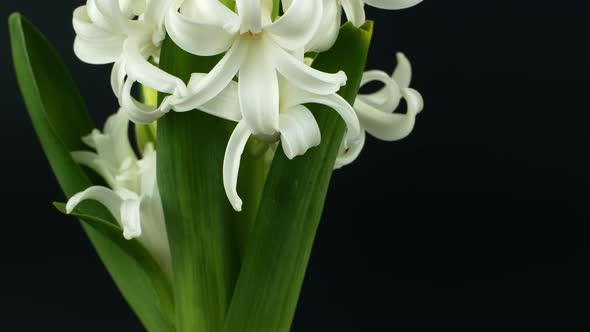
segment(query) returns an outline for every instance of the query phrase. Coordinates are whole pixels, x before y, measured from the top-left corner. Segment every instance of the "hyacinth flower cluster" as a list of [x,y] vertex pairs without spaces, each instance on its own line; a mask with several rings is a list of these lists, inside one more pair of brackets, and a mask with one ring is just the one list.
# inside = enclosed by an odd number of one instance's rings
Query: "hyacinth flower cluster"
[[[81,144],[73,143],[78,149],[66,145],[72,162],[102,179],[73,191],[64,189],[69,199],[60,209],[83,220],[105,237],[104,226],[96,227],[98,216],[83,212],[92,200],[94,209],[105,208],[122,239],[110,239],[125,250],[130,242],[140,247],[157,268],[163,281],[146,272],[153,284],[167,284],[164,301],[156,286],[158,319],[132,300],[122,281],[111,271],[116,282],[148,330],[178,331],[230,331],[232,326],[242,326],[236,330],[269,331],[288,330],[293,312],[278,314],[280,323],[250,323],[252,316],[241,316],[239,296],[225,292],[213,299],[201,300],[206,294],[195,290],[196,304],[185,301],[187,295],[177,293],[192,282],[183,275],[179,248],[184,246],[176,224],[188,213],[176,210],[167,203],[169,190],[159,186],[184,175],[192,183],[208,183],[208,173],[198,168],[176,175],[177,169],[167,169],[167,164],[182,163],[184,154],[182,148],[178,160],[162,159],[174,131],[182,132],[180,128],[163,129],[174,114],[203,113],[213,123],[223,124],[215,134],[223,138],[197,143],[201,145],[215,145],[214,159],[221,183],[226,202],[200,204],[201,211],[228,204],[235,212],[223,212],[224,223],[257,223],[265,215],[263,187],[273,186],[271,166],[279,153],[294,162],[315,148],[325,144],[322,118],[326,112],[337,115],[329,121],[344,124],[334,157],[321,159],[330,164],[323,177],[329,180],[329,171],[351,164],[361,152],[368,134],[380,140],[397,141],[409,135],[424,105],[420,93],[411,88],[412,68],[405,55],[397,53],[397,66],[392,74],[377,70],[363,72],[368,41],[363,45],[356,36],[369,36],[373,24],[366,21],[365,5],[388,10],[399,10],[417,5],[420,0],[89,0],[73,12],[74,52],[82,62],[98,65],[112,65],[110,84],[120,109],[106,121],[103,131],[95,129],[80,136]],[[225,259],[229,252],[245,250],[237,255],[242,271],[231,284],[237,293],[250,284],[240,281],[249,261],[260,257],[247,251],[256,237],[254,224],[239,236],[245,239],[229,246],[236,249],[220,249],[220,259]],[[22,52],[32,52],[22,19],[16,17],[11,23],[15,59],[18,54],[18,37],[22,39]],[[182,61],[167,58],[168,48],[194,62],[179,75],[170,69]],[[344,63],[343,47],[360,49],[358,63],[352,72]],[[374,93],[360,94],[359,89],[373,81],[383,86]],[[216,278],[229,269],[207,266],[209,258],[202,258],[204,269],[211,267]],[[216,188],[208,187],[205,199],[215,200]],[[129,125],[134,125],[137,140],[133,143],[128,134]],[[27,102],[27,82],[22,79],[18,76]],[[33,108],[34,100],[26,103],[36,126]],[[232,231],[222,230],[209,235],[224,237]],[[209,255],[204,244],[194,255]],[[52,130],[56,130],[51,116],[45,116]],[[26,65],[38,71],[33,57]],[[192,214],[188,224],[202,222]],[[406,112],[398,112],[404,100]],[[207,301],[222,312],[216,314]],[[179,192],[184,190],[182,181],[177,184]],[[59,172],[51,163],[62,187]],[[301,220],[320,218],[303,215]],[[198,232],[208,229],[206,225],[193,231]],[[199,189],[185,188],[189,194]],[[271,321],[264,313],[262,321]],[[110,270],[118,269],[105,262]],[[290,290],[298,295],[299,287]],[[101,255],[100,245],[93,242]],[[211,142],[224,142],[222,147]],[[190,242],[189,247],[201,245]],[[275,306],[273,301],[264,304]]]

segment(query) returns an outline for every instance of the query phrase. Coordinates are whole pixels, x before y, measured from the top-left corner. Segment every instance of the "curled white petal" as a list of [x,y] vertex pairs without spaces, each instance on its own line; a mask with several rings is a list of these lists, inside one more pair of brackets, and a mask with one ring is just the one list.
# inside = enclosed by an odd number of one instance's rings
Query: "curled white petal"
[[97,65],[112,63],[116,61],[120,57],[122,50],[124,38],[120,36],[114,36],[97,39],[87,39],[79,36],[75,38],[74,45],[74,52],[79,59],[87,63]]
[[234,210],[241,211],[242,207],[242,201],[237,192],[238,175],[240,166],[240,159],[251,133],[248,128],[248,125],[244,122],[239,122],[233,132],[228,143],[224,157],[223,170],[223,179],[225,192]]
[[[163,25],[165,14],[168,10],[168,8],[174,4],[174,1],[166,0],[147,0],[145,6],[143,13],[143,19],[147,21],[154,22],[158,28]],[[144,1],[138,1],[139,4]]]
[[308,66],[301,60],[290,54],[273,43],[268,43],[274,65],[279,73],[292,84],[303,90],[316,94],[325,95],[337,92],[341,86],[345,85],[347,80],[346,75],[342,70],[334,74],[322,72]]
[[88,15],[88,6],[80,6],[74,10],[73,17],[72,21],[74,29],[77,35],[83,38],[92,40],[93,39],[97,39],[108,38],[112,36],[113,32],[102,28],[98,25],[94,23]]
[[[238,83],[230,81],[228,85],[217,95],[210,100],[198,107],[198,109],[209,114],[228,120],[237,122],[242,119],[242,114],[240,108],[238,93]],[[195,84],[201,80],[207,78],[206,74],[194,73],[192,75],[192,79]],[[174,111],[181,112],[189,111],[193,109],[180,108],[176,106]]]
[[402,139],[409,135],[414,128],[416,115],[421,112],[424,106],[422,96],[415,90],[408,88],[402,90],[402,94],[407,104],[407,110],[406,114],[393,113],[389,113],[381,111],[361,102],[355,104],[355,108],[360,121],[367,132],[379,139],[387,141],[393,141]]
[[171,94],[176,93],[182,94],[186,89],[184,82],[177,77],[167,73],[153,65],[147,60],[154,51],[154,47],[151,40],[136,38],[130,38],[125,41],[123,49],[126,58],[125,67],[126,72],[130,79],[141,83],[158,91]]
[[365,23],[366,19],[364,8],[364,2],[361,0],[340,0],[340,1],[348,19],[351,22],[357,27],[361,26]]
[[120,57],[115,63],[112,69],[111,74],[111,85],[113,92],[117,98],[120,98],[124,86],[125,78],[127,75],[125,70],[126,62],[125,57]]
[[392,77],[401,88],[409,88],[411,82],[412,76],[412,68],[410,62],[404,54],[400,52],[396,54],[397,61],[397,65]]
[[347,130],[346,141],[352,144],[360,139],[361,131],[359,120],[353,108],[340,96],[336,94],[326,95],[317,95],[301,93],[296,97],[294,97],[292,101],[298,104],[315,103],[327,106],[338,113],[347,125]]
[[303,47],[310,42],[316,33],[321,22],[322,16],[323,5],[321,0],[316,0],[312,1],[306,0],[293,0],[284,14],[273,23],[265,27],[265,30],[269,32],[273,38],[282,48],[290,50],[295,50]]
[[184,15],[203,23],[219,25],[225,28],[228,32],[235,33],[239,32],[240,28],[240,17],[218,0],[200,0],[196,1],[184,1],[179,11]]
[[134,81],[129,79],[125,82],[120,99],[122,110],[126,113],[128,118],[135,123],[140,124],[149,124],[157,120],[167,112],[158,107],[144,104],[138,101],[132,96],[131,91]]
[[281,143],[286,156],[290,159],[303,154],[309,149],[320,144],[321,140],[321,134],[316,120],[311,112],[305,106],[299,105],[285,111],[280,114],[280,123]]
[[360,154],[364,146],[366,139],[366,133],[362,131],[361,137],[359,141],[346,147],[342,144],[341,151],[336,160],[335,167],[333,168],[338,169],[350,164],[356,160]]
[[382,9],[394,10],[405,9],[419,4],[423,0],[364,0],[368,5]]
[[383,83],[384,85],[381,89],[374,93],[368,94],[359,94],[356,100],[360,101],[384,112],[393,112],[398,106],[401,99],[401,91],[399,86],[395,80],[391,78],[388,74],[382,71],[374,70],[364,72],[361,82],[361,87],[371,82],[375,81]]
[[323,18],[317,30],[318,31],[305,47],[305,52],[324,52],[331,48],[334,44],[338,36],[341,23],[341,12],[342,12],[340,4],[336,1],[330,0],[323,0]]
[[238,37],[229,50],[212,70],[203,79],[202,75],[193,75],[190,80],[187,87],[187,91],[184,97],[178,99],[173,102],[173,108],[178,111],[186,111],[195,109],[212,99],[222,91],[232,80],[240,68],[244,58],[248,51],[248,43],[242,43]]
[[119,195],[118,195],[112,190],[108,188],[100,186],[94,186],[76,194],[69,199],[66,205],[66,211],[68,214],[72,213],[79,203],[86,200],[94,200],[99,202],[107,208],[120,225],[121,223],[121,208],[123,201]]
[[196,55],[209,56],[222,53],[230,48],[236,36],[235,32],[229,32],[221,25],[198,21],[184,16],[176,10],[169,10],[166,19],[166,24],[167,32],[174,42],[186,51]]
[[98,10],[109,22],[113,29],[127,35],[131,34],[133,30],[133,26],[132,21],[128,19],[125,14],[121,10],[119,0],[95,0],[94,2]]

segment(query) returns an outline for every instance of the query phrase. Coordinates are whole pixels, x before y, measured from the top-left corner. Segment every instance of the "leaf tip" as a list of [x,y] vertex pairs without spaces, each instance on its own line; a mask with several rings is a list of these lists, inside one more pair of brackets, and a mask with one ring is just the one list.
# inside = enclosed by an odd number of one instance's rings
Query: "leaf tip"
[[60,212],[64,214],[67,214],[66,209],[66,204],[59,202],[53,202],[52,205]]
[[16,25],[20,25],[20,23],[22,19],[22,15],[18,12],[14,12],[10,14],[8,19],[9,25],[9,26]]
[[374,23],[375,22],[371,20],[367,20],[360,28],[360,29],[365,31],[372,35],[373,31]]

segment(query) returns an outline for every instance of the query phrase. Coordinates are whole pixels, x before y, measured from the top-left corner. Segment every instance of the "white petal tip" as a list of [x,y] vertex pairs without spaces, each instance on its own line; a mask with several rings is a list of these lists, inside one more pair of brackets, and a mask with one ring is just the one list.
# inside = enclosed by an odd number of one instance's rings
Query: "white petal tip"
[[340,85],[342,86],[346,85],[347,81],[347,76],[344,71],[340,71],[336,74],[338,75],[338,79],[341,81]]
[[235,211],[240,212],[242,211],[242,204],[243,204],[241,199],[237,199],[236,201],[232,203],[232,205]]
[[131,240],[137,238],[141,236],[141,231],[136,231],[124,230],[123,235],[126,240]]
[[66,212],[67,214],[71,214],[75,208],[80,202],[79,196],[80,195],[76,194],[69,199],[66,205]]

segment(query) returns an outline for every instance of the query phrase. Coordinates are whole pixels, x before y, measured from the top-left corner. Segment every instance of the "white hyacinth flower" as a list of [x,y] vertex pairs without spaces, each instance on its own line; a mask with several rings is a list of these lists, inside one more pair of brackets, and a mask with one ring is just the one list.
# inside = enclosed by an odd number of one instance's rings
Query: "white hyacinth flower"
[[[364,72],[360,87],[374,81],[382,82],[384,86],[376,92],[371,94],[359,94],[354,104],[354,109],[359,119],[362,128],[371,135],[381,140],[388,141],[400,140],[408,136],[413,130],[417,114],[423,110],[424,104],[421,94],[417,91],[409,87],[411,82],[412,72],[411,64],[404,54],[397,53],[397,66],[392,76],[382,71],[375,70]],[[357,158],[361,151],[365,141],[364,131],[360,140],[347,148],[343,147],[337,160],[335,168],[339,168],[351,163]],[[406,114],[394,113],[403,98],[407,105]]]
[[[272,0],[236,0],[237,14],[216,0],[201,0],[199,1],[184,1],[182,6],[177,6],[168,12],[166,19],[167,32],[174,42],[188,52],[202,56],[209,56],[226,52],[218,64],[205,76],[198,73],[191,76],[186,96],[170,101],[170,106],[177,112],[187,111],[201,107],[225,89],[238,74],[238,97],[241,115],[250,133],[263,140],[274,137],[280,129],[279,75],[293,85],[302,90],[314,95],[329,95],[339,90],[346,82],[346,76],[343,71],[333,74],[321,72],[306,65],[303,61],[304,46],[311,41],[319,26],[322,15],[322,1],[293,0],[284,14],[273,22],[271,18]],[[161,114],[151,111],[155,118]]]
[[366,20],[366,16],[364,6],[366,4],[373,7],[389,10],[396,10],[405,9],[419,4],[423,0],[322,0],[324,5],[324,14],[322,20],[320,31],[306,47],[306,51],[322,52],[329,49],[334,43],[338,35],[339,29],[342,19],[342,9],[344,9],[347,19],[357,27],[362,26]]
[[89,135],[83,138],[84,142],[97,152],[83,151],[72,152],[72,155],[77,162],[92,169],[102,176],[110,188],[99,186],[93,186],[71,197],[66,206],[67,213],[71,213],[79,203],[85,200],[94,200],[99,202],[109,210],[123,230],[123,236],[128,240],[137,238],[151,254],[166,273],[171,274],[171,259],[162,205],[156,179],[156,153],[152,144],[147,144],[143,152],[143,157],[138,159],[130,144],[128,136],[128,128],[129,122],[124,112],[120,111],[108,119],[102,132],[96,129]]
[[[356,144],[361,134],[361,128],[354,110],[344,99],[335,93],[326,95],[309,93],[281,78],[278,82],[280,93],[278,104],[278,128],[263,137],[265,142],[271,144],[279,140],[287,157],[291,159],[297,156],[302,155],[309,149],[320,144],[321,136],[317,122],[308,108],[303,104],[321,104],[330,107],[340,115],[347,125],[347,134],[344,142],[351,145]],[[237,192],[237,183],[241,156],[248,140],[252,136],[257,137],[240,111],[239,94],[239,84],[231,81],[222,92],[201,107],[201,110],[219,117],[238,123],[231,136],[225,153],[223,169],[223,178],[225,191],[230,202],[236,211],[241,211],[242,201]],[[194,79],[207,79],[205,74],[193,75]]]
[[182,80],[159,69],[149,61],[158,61],[162,42],[166,36],[164,22],[165,14],[169,6],[173,4],[175,0],[88,0],[87,4],[76,9],[73,16],[73,25],[77,35],[74,44],[75,53],[82,61],[92,64],[105,64],[114,63],[111,78],[112,87],[116,96],[120,98],[126,77],[131,84],[136,81],[161,92],[182,94],[186,88]]

